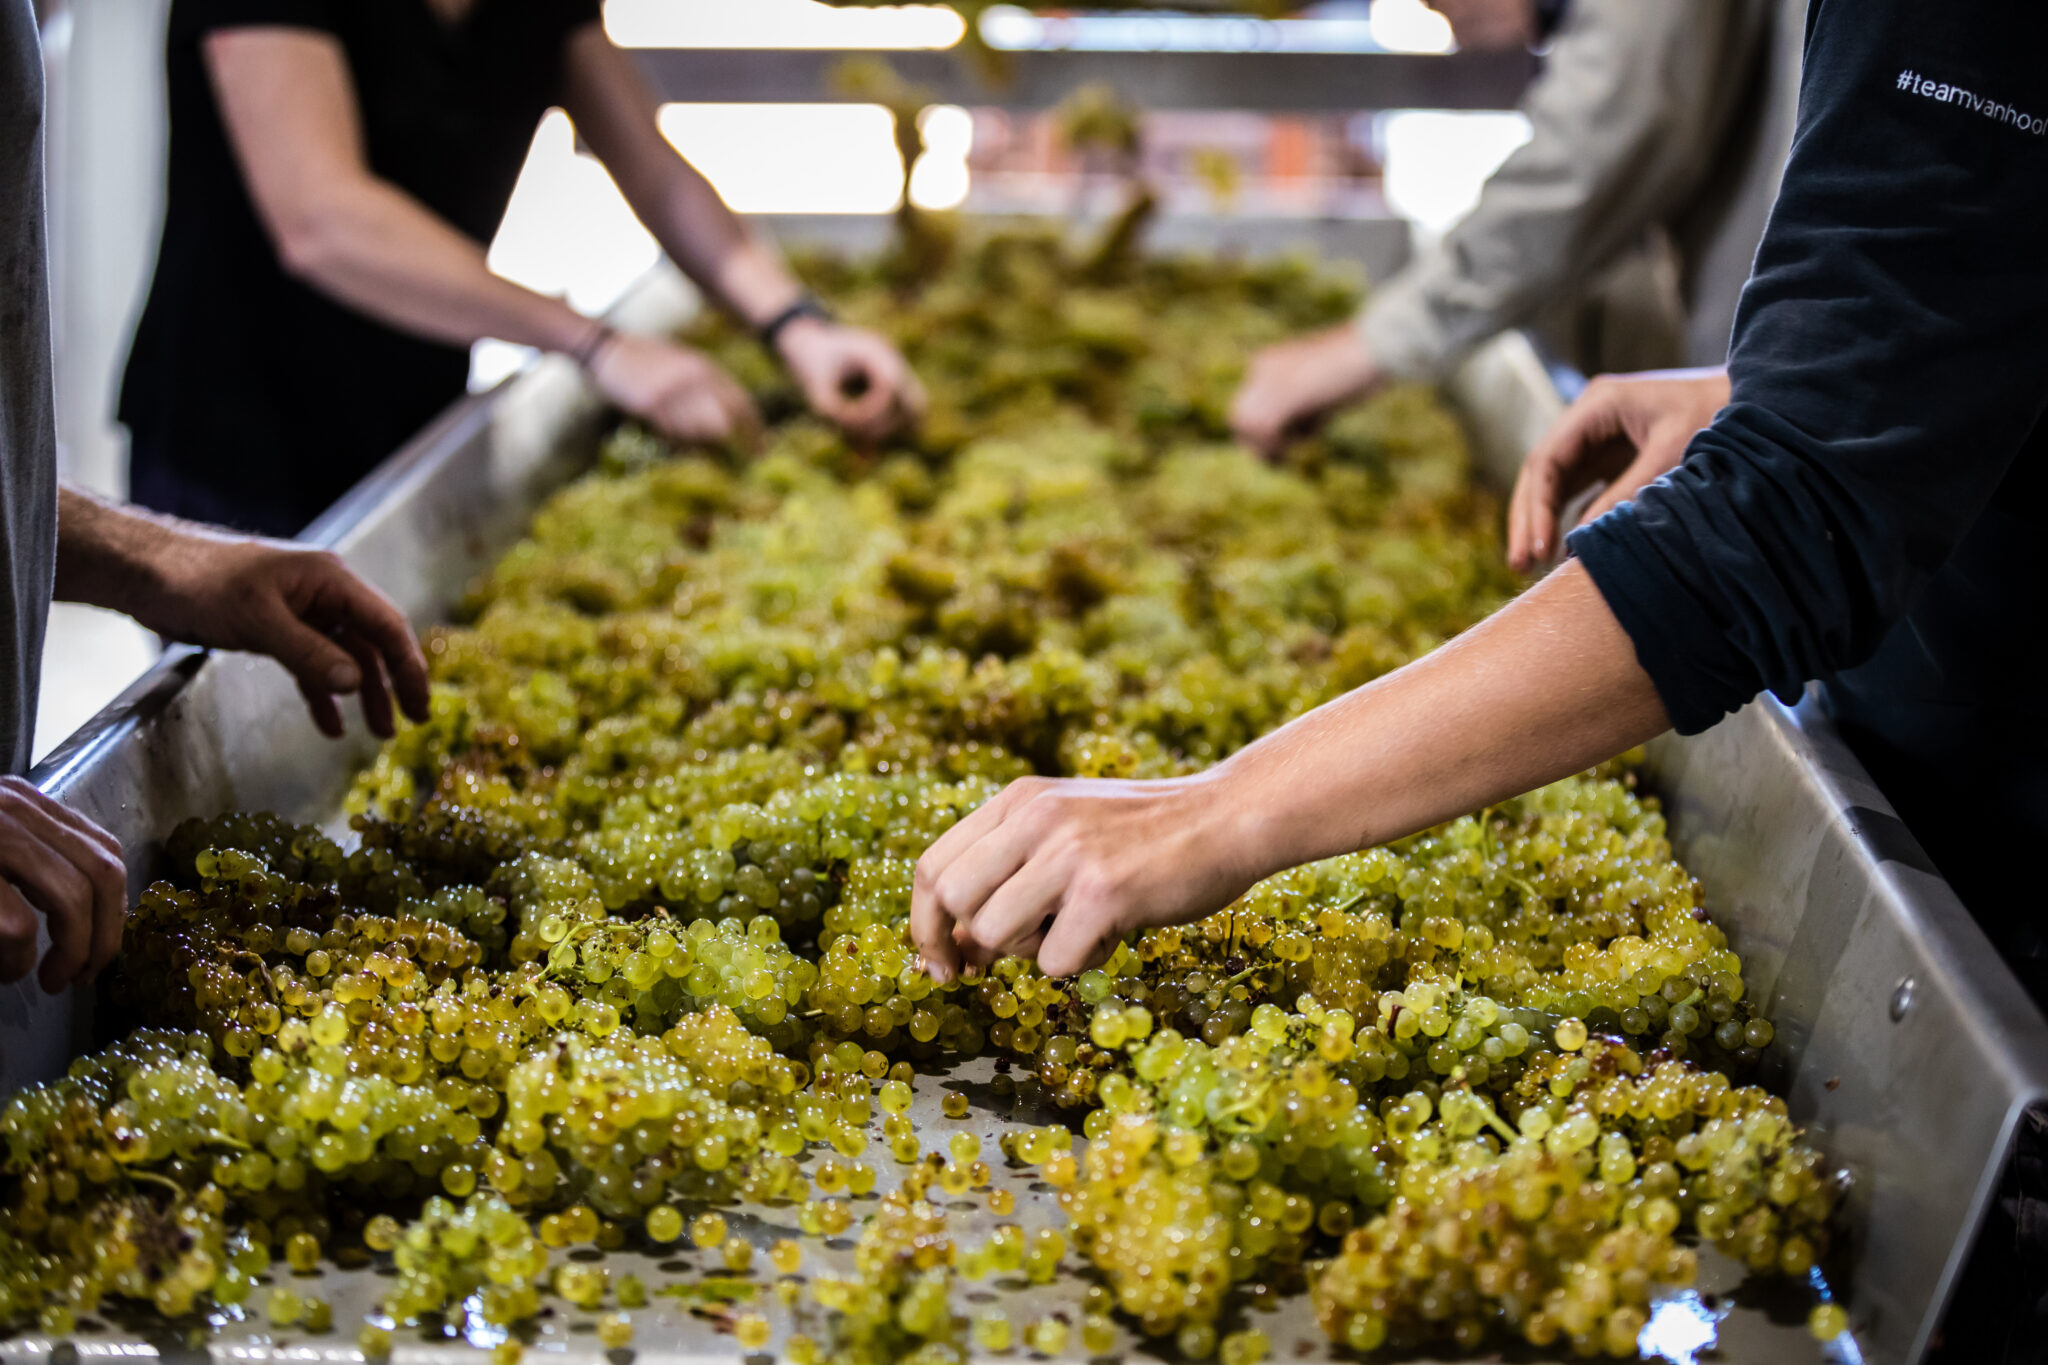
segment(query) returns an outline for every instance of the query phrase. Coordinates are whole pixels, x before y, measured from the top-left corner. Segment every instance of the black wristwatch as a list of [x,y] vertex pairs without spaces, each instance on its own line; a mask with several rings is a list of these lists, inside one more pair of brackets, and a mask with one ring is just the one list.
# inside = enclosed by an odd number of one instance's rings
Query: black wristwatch
[[834,321],[833,314],[813,295],[806,291],[758,329],[757,336],[761,344],[773,353],[776,349],[779,337],[783,330],[798,319],[808,317],[829,323]]

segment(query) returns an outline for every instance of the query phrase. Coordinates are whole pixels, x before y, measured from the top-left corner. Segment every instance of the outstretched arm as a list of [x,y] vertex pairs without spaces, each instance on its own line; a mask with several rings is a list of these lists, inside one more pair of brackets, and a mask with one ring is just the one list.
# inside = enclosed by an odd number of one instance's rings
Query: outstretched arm
[[1206,772],[1185,778],[1144,782],[1023,779],[942,836],[918,862],[911,918],[913,938],[939,980],[1005,953],[1035,955],[1047,974],[1066,975],[1104,960],[1127,931],[1196,918],[1217,911],[1262,877],[1300,863],[1380,844],[1596,764],[1669,728],[1664,710],[1630,643],[1582,567],[1569,563],[1494,617],[1422,659],[1297,719]]
[[[730,314],[754,330],[774,320],[804,293],[776,250],[727,207],[707,181],[664,138],[657,125],[657,101],[630,57],[613,45],[600,24],[590,24],[570,37],[565,100],[581,134],[614,176],[625,197],[674,262]],[[913,373],[893,345],[873,332],[805,316],[780,328],[775,347],[814,410],[860,440],[876,440],[921,416],[926,398]]]
[[425,661],[406,618],[391,601],[324,550],[224,532],[104,501],[67,486],[61,490],[55,596],[120,611],[173,640],[211,647],[260,653],[276,659],[293,675],[319,728],[332,736],[342,733],[338,696],[358,694],[371,730],[386,736],[393,730],[393,698],[411,718],[426,719],[428,685]]
[[[294,676],[320,729],[334,736],[342,731],[337,695],[358,693],[371,730],[387,736],[393,728],[393,700],[415,720],[426,717],[428,686],[425,661],[402,612],[328,553],[308,547],[225,533],[123,507],[66,486],[60,491],[55,596],[117,610],[177,641],[270,654]],[[126,873],[114,836],[16,776],[0,777],[0,983],[15,981],[35,969],[39,922],[46,925],[51,943],[37,974],[49,993],[92,979],[120,949],[127,908]]]
[[1740,113],[1744,71],[1766,8],[1704,0],[1577,0],[1521,106],[1532,135],[1488,180],[1473,211],[1396,275],[1374,289],[1359,319],[1267,348],[1254,359],[1232,409],[1232,427],[1243,441],[1271,456],[1306,426],[1389,378],[1440,380],[1486,338],[1526,322],[1540,305],[1574,289],[1696,192],[1722,150],[1729,124]]
[[677,440],[749,439],[758,420],[741,387],[699,354],[654,338],[620,337],[600,343],[599,326],[567,306],[491,273],[483,247],[368,166],[355,90],[339,40],[321,31],[286,27],[234,27],[211,32],[203,42],[204,61],[247,188],[284,270],[325,294],[398,330],[461,346],[487,336],[586,358],[594,380],[612,400]]

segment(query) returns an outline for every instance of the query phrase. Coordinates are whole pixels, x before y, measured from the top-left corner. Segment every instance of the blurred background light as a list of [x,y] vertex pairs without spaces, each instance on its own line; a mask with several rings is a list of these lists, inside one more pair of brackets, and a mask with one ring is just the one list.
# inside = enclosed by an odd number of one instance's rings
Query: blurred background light
[[1440,235],[1472,209],[1487,178],[1532,135],[1526,116],[1512,111],[1397,110],[1376,115],[1376,136],[1383,166],[1383,191],[1388,207],[1424,234]]
[[1456,50],[1448,23],[1420,0],[1332,0],[1306,9],[1300,17],[1272,20],[1248,16],[1144,11],[1039,14],[1015,5],[997,5],[985,11],[980,21],[980,34],[992,48],[1011,50],[1222,52],[1447,53]]
[[[936,211],[958,208],[966,201],[970,187],[969,156],[973,146],[974,119],[967,109],[952,105],[934,105],[923,110],[918,123],[925,147],[910,175],[908,190],[913,205]],[[899,158],[892,164],[901,166]]]
[[628,207],[607,170],[595,158],[577,151],[573,127],[567,115],[556,109],[542,119],[500,230],[489,248],[488,263],[492,271],[536,291],[562,297],[581,312],[596,313],[608,308],[659,257],[659,248]]
[[[888,110],[863,104],[674,104],[663,105],[658,120],[663,134],[702,172],[732,209],[747,214],[875,214],[892,212],[902,200],[904,177]],[[605,312],[660,256],[658,245],[633,213],[603,165],[577,148],[572,122],[555,110],[543,118],[487,261],[494,273],[539,292],[561,297],[586,315]],[[940,105],[924,110],[920,124],[927,146],[910,176],[911,201],[930,210],[956,208],[967,199],[974,119],[963,107]],[[489,339],[473,348],[471,386],[488,388],[532,359],[531,348]]]
[[1361,16],[1270,20],[1240,15],[1200,15],[1148,12],[1072,15],[1041,15],[1006,4],[986,10],[980,22],[981,35],[991,47],[1006,50],[1237,52],[1381,52],[1369,19]]
[[668,104],[660,111],[660,126],[667,139],[707,177],[732,209],[741,213],[883,213],[895,209],[901,195],[903,171],[893,140],[893,123],[889,112],[877,104]]
[[1385,51],[1406,53],[1443,54],[1456,50],[1451,28],[1445,18],[1420,0],[1372,0],[1369,23],[1373,40]]
[[942,5],[909,5],[869,8],[836,8],[811,0],[606,0],[603,19],[613,42],[626,47],[920,49],[949,49],[965,36],[965,24],[956,12]]
[[[1421,0],[1327,0],[1295,18],[1272,20],[1243,15],[1196,14],[1154,10],[1041,15],[1012,4],[992,6],[979,20],[981,36],[992,48],[1013,50],[1266,52],[1445,53],[1456,50],[1448,23]],[[635,48],[780,48],[906,50],[951,48],[965,36],[964,20],[948,6],[928,5],[841,8],[804,0],[606,0],[606,30],[617,44]]]

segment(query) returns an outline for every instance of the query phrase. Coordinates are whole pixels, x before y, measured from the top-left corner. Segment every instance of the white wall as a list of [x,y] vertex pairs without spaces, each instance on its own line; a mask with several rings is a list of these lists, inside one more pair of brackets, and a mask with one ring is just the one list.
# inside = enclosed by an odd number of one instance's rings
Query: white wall
[[[44,43],[49,105],[45,124],[57,418],[63,476],[98,491],[119,495],[126,486],[126,438],[113,421],[115,394],[131,331],[154,260],[160,216],[164,130],[162,48],[168,0],[74,0],[46,16]],[[52,610],[33,752],[41,759],[149,665],[156,655],[156,638],[123,616],[61,603]]]
[[169,0],[73,0],[46,30],[46,67],[50,76],[50,139],[46,150],[52,247],[52,297],[56,340],[57,424],[65,476],[101,492],[120,493],[126,485],[125,438],[112,421],[115,396],[133,324],[154,262],[161,211],[165,128],[163,46]]

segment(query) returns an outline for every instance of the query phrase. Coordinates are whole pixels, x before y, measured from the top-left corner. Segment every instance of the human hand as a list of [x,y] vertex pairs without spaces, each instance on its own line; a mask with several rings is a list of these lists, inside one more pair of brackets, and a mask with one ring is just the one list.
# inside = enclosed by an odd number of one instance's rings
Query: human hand
[[889,341],[874,332],[806,316],[787,322],[776,338],[779,353],[814,412],[836,425],[857,442],[874,443],[921,420],[927,403],[923,388],[900,353]]
[[43,991],[52,995],[72,984],[91,981],[120,948],[126,912],[126,875],[118,842],[105,830],[44,794],[22,777],[0,777],[0,983],[23,979],[35,964],[38,910],[48,920],[51,944],[37,975]]
[[1689,442],[1729,400],[1729,381],[1725,369],[1652,371],[1637,375],[1597,377],[1527,456],[1518,477],[1508,512],[1508,559],[1516,570],[1527,573],[1556,554],[1558,522],[1569,502],[1598,480],[1608,484],[1577,522],[1584,526],[1679,464]]
[[751,398],[733,378],[702,352],[657,338],[617,332],[608,338],[587,367],[592,379],[610,401],[650,424],[663,438],[684,443],[728,444],[750,452],[758,446],[762,422]]
[[1277,458],[1289,441],[1300,436],[1336,408],[1364,394],[1379,378],[1376,363],[1356,325],[1348,323],[1270,346],[1255,355],[1230,409],[1230,424],[1237,437],[1269,459]]
[[359,693],[366,722],[377,736],[393,734],[392,693],[410,718],[426,720],[429,688],[425,660],[408,620],[389,599],[354,574],[332,553],[290,543],[212,532],[201,528],[169,526],[151,540],[145,563],[149,583],[130,609],[139,622],[173,639],[208,647],[266,654],[292,673],[320,730],[332,737],[344,732],[337,697]]
[[1104,962],[1125,934],[1141,928],[1191,920],[1225,907],[1260,877],[1245,837],[1251,825],[1219,768],[1196,776],[1152,781],[1022,778],[942,835],[920,858],[915,872],[910,923],[913,938],[934,980],[949,981],[967,964],[985,965],[1006,954],[1034,957],[1047,976],[1068,976]]

